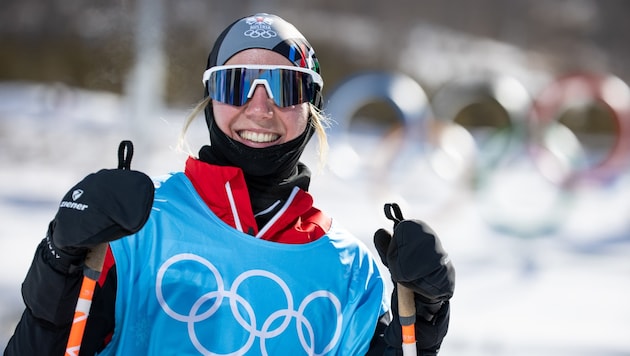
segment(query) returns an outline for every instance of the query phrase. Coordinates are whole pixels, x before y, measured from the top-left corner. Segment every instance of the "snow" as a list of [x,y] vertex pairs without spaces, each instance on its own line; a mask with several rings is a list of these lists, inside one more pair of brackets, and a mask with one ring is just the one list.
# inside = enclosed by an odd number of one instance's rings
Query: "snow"
[[[361,167],[368,173],[359,175],[350,170],[339,176],[329,169],[317,170],[315,147],[309,146],[304,158],[314,172],[311,190],[317,205],[351,230],[371,248],[373,232],[380,227],[391,227],[382,212],[384,202],[398,201],[406,216],[424,220],[438,233],[457,270],[457,283],[452,305],[451,324],[440,355],[630,355],[630,176],[626,172],[609,184],[584,187],[570,192],[560,192],[554,187],[544,186],[528,164],[513,165],[499,172],[481,192],[475,192],[460,183],[444,181],[433,172],[422,150],[369,164],[365,157],[375,157],[383,151],[377,136],[369,133],[349,135],[351,146],[362,149],[343,157],[348,167]],[[0,83],[0,252],[0,347],[4,348],[24,307],[20,295],[20,285],[29,267],[33,253],[55,213],[59,200],[67,190],[85,175],[101,168],[115,168],[118,141],[130,139],[137,143],[132,167],[154,176],[182,169],[186,155],[175,151],[179,131],[187,114],[186,110],[172,109],[162,111],[155,120],[138,125],[125,115],[125,102],[116,95],[34,83]],[[195,150],[208,139],[205,124],[200,117],[189,129],[188,139]],[[337,162],[347,149],[333,145],[329,161]],[[507,197],[523,204],[504,204]],[[538,223],[541,229],[531,230]]]

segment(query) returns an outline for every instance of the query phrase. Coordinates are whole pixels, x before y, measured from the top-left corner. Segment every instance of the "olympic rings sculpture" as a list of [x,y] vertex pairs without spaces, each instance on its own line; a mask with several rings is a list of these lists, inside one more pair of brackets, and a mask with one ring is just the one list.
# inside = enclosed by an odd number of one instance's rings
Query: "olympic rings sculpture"
[[608,181],[630,166],[628,155],[630,151],[630,89],[627,84],[617,77],[612,75],[589,73],[576,73],[559,77],[540,92],[535,101],[530,123],[538,130],[533,130],[532,154],[537,165],[546,176],[550,175],[545,164],[549,161],[550,155],[552,160],[558,161],[558,153],[549,141],[545,140],[544,133],[548,132],[553,129],[562,113],[572,108],[580,108],[585,106],[600,105],[613,117],[616,134],[612,147],[601,161],[595,162],[592,166],[578,167],[567,172],[560,180],[576,181],[585,180],[591,180]]
[[[464,182],[484,206],[479,209],[488,225],[502,231],[527,236],[550,233],[557,229],[575,204],[575,193],[581,189],[602,190],[628,174],[630,151],[630,87],[618,77],[604,73],[578,72],[554,78],[539,90],[526,87],[517,79],[498,73],[457,78],[445,83],[429,99],[421,86],[411,78],[400,73],[382,72],[368,72],[355,75],[344,81],[328,95],[328,102],[324,110],[338,123],[331,135],[331,151],[336,154],[331,159],[338,159],[339,153],[349,152],[353,155],[341,155],[345,161],[330,168],[343,179],[350,176],[338,173],[336,166],[357,168],[356,161],[374,161],[374,155],[361,157],[348,141],[350,121],[358,110],[372,101],[383,100],[392,105],[405,132],[398,147],[403,148],[415,145],[436,176],[446,182]],[[612,124],[604,139],[608,144],[590,147],[563,120],[575,111],[589,105],[601,107]],[[495,109],[486,111],[502,117],[505,122],[489,127],[474,126],[487,117],[467,117],[474,125],[466,126],[457,121],[470,106],[481,104]],[[526,190],[518,188],[524,177],[530,180],[526,183],[540,195],[526,199],[524,207],[510,201],[513,193],[523,196]],[[380,164],[371,175],[382,179],[393,172]],[[403,82],[408,95],[400,95],[391,85],[396,82]],[[388,154],[392,161],[407,154],[400,151]],[[532,173],[518,176],[517,163]],[[604,156],[600,161],[594,160],[596,156]],[[602,122],[596,121],[594,125],[602,126]],[[508,177],[512,184],[505,184]]]
[[[263,355],[268,355],[266,344],[267,340],[277,337],[286,331],[291,321],[295,318],[295,325],[300,344],[308,355],[323,355],[332,350],[339,340],[341,334],[342,320],[341,304],[338,298],[330,292],[323,290],[314,291],[306,296],[299,304],[296,309],[293,297],[287,284],[278,276],[268,271],[256,269],[243,272],[235,279],[230,287],[226,285],[218,269],[209,261],[195,254],[184,253],[173,256],[163,263],[159,269],[156,279],[156,296],[159,304],[165,313],[173,319],[186,324],[190,340],[196,349],[203,355],[241,355],[247,353],[258,337],[260,345],[260,350]],[[163,281],[167,272],[175,263],[191,262],[199,264],[208,269],[216,281],[217,289],[206,293],[201,296],[193,303],[187,314],[178,313],[168,304],[163,291]],[[231,311],[236,321],[249,335],[244,345],[239,349],[229,353],[220,354],[207,349],[197,335],[194,324],[209,319],[221,308],[224,299],[228,299]],[[286,303],[286,309],[275,311],[264,320],[258,329],[259,324],[256,312],[249,302],[237,292],[243,282],[252,277],[263,277],[279,286],[284,295]],[[311,323],[304,314],[305,310],[312,301],[321,298],[328,300],[336,312],[336,324],[334,332],[330,341],[321,351],[315,350],[316,340],[315,332]],[[203,305],[212,301],[211,306],[205,311],[199,312]],[[246,312],[248,320],[242,316],[238,305]],[[282,320],[281,324],[273,328],[278,320]]]
[[[368,72],[354,75],[344,81],[331,92],[325,110],[338,124],[331,133],[331,146],[344,146],[351,118],[357,110],[371,101],[382,100],[389,102],[398,114],[400,122],[405,126],[405,140],[418,140],[418,135],[422,136],[417,144],[430,149],[425,152],[430,158],[433,149],[443,149],[444,141],[435,136],[434,123],[444,125],[455,120],[456,116],[469,105],[486,101],[493,101],[505,112],[508,119],[508,129],[499,140],[499,153],[504,153],[517,141],[530,140],[529,152],[538,166],[544,169],[541,157],[543,151],[553,151],[541,137],[541,133],[548,133],[563,113],[575,106],[597,103],[603,105],[609,112],[615,122],[616,132],[614,147],[606,156],[604,160],[593,167],[568,167],[569,171],[563,179],[578,179],[588,177],[598,179],[609,179],[630,166],[630,160],[626,159],[630,151],[630,87],[619,78],[609,74],[579,73],[558,77],[534,96],[516,79],[503,74],[477,75],[466,78],[458,78],[444,84],[430,100],[421,86],[412,78],[397,72]],[[483,161],[476,164],[493,166],[501,159],[500,155],[489,157],[478,157],[471,153],[459,152],[460,156]],[[471,141],[476,150],[480,149],[479,144]],[[436,170],[440,168],[431,163]]]
[[430,114],[428,100],[423,88],[413,79],[400,73],[386,72],[370,72],[356,75],[347,79],[330,94],[330,99],[327,104],[325,110],[339,125],[330,135],[331,147],[337,151],[333,158],[340,156],[342,161],[337,164],[333,163],[333,170],[343,176],[352,176],[361,165],[360,155],[347,142],[347,134],[350,127],[350,118],[360,108],[370,102],[378,100],[385,100],[396,112],[401,124],[405,129],[403,133],[406,141],[419,141],[421,132],[426,119]]
[[[517,149],[518,144],[523,141],[532,100],[526,88],[516,79],[506,75],[488,74],[453,79],[438,89],[431,100],[433,115],[430,119],[433,129],[424,136],[429,144],[427,153],[431,167],[442,177],[451,179],[455,176],[474,175],[491,169],[509,158],[509,153]],[[486,110],[472,118],[478,126],[482,126],[480,121],[506,121],[486,124],[490,127],[479,127],[476,131],[485,131],[480,134],[463,128],[454,121],[460,113],[476,104],[487,107],[494,106],[494,110]],[[449,136],[459,138],[455,140],[449,138]]]

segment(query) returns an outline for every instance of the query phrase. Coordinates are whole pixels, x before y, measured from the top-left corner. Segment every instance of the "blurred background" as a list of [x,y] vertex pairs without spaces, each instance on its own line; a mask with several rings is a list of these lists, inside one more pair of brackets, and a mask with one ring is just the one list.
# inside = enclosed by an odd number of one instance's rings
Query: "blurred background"
[[[203,95],[201,77],[213,39],[234,19],[257,12],[274,12],[296,25],[314,46],[322,68],[326,113],[331,115],[329,165],[319,168],[316,144],[310,145],[303,159],[316,171],[311,188],[317,205],[348,227],[372,249],[372,231],[390,224],[382,215],[382,203],[398,201],[406,216],[426,220],[440,236],[457,269],[458,283],[452,306],[451,325],[441,355],[630,355],[630,175],[630,88],[628,1],[563,0],[301,1],[122,0],[102,2],[3,0],[0,4],[0,252],[0,348],[5,346],[23,309],[19,288],[35,249],[66,190],[89,172],[115,166],[118,141],[131,138],[136,146],[135,168],[154,176],[182,169],[186,154],[175,149],[186,114]],[[199,118],[186,133],[192,152],[208,141],[204,120]]]

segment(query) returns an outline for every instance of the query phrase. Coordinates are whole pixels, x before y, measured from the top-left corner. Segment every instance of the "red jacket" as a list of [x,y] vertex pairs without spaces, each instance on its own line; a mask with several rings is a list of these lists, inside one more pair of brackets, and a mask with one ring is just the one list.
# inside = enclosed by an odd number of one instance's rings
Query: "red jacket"
[[[257,236],[259,232],[251,206],[249,194],[243,174],[240,168],[211,165],[189,157],[186,163],[185,173],[201,197],[216,216],[236,229],[239,224],[241,231]],[[263,229],[260,238],[267,240],[284,243],[299,244],[316,240],[327,232],[331,225],[331,219],[313,206],[313,198],[308,192],[298,189],[290,199],[288,206],[272,219]],[[231,196],[227,193],[231,191]]]

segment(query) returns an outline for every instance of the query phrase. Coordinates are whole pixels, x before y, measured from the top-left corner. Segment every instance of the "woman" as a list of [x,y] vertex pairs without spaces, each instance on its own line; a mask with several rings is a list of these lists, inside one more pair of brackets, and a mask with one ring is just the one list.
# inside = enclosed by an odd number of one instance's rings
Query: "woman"
[[[4,355],[63,355],[81,280],[81,266],[90,248],[109,241],[105,264],[96,288],[80,355],[215,354],[280,355],[292,354],[379,355],[400,353],[401,338],[394,299],[392,324],[381,275],[367,248],[318,209],[308,191],[310,171],[298,160],[314,132],[318,134],[321,148],[325,148],[324,119],[321,113],[323,84],[316,55],[302,34],[291,24],[272,14],[256,14],[235,21],[220,34],[211,52],[203,78],[205,98],[190,115],[187,126],[200,110],[204,110],[212,144],[201,148],[198,158],[189,157],[184,171],[153,183],[143,173],[127,170],[103,170],[86,177],[67,193],[38,250],[22,288],[26,309]],[[436,354],[448,327],[449,299],[452,295],[453,271],[441,248],[427,252],[439,262],[418,263],[419,256],[400,258],[390,236],[382,229],[378,233],[383,262],[403,267],[415,277],[406,282],[416,293],[418,354]]]

